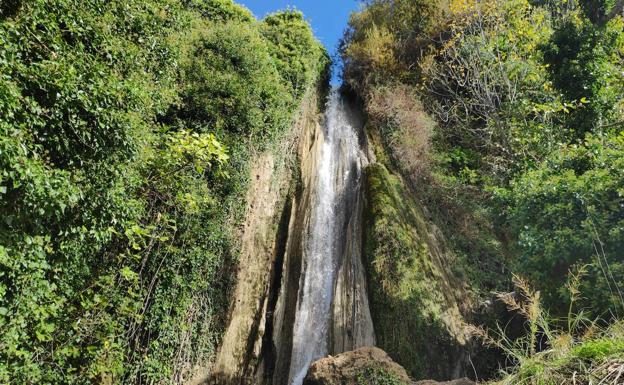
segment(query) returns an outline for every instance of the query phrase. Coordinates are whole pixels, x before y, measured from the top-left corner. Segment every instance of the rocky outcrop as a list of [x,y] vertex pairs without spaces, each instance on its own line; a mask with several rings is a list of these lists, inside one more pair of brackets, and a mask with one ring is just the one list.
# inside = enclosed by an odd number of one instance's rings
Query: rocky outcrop
[[288,227],[288,232],[281,268],[283,273],[274,287],[275,303],[268,320],[272,325],[272,332],[266,335],[263,344],[264,353],[261,357],[257,369],[256,384],[269,384],[280,385],[287,382],[292,348],[293,328],[298,297],[304,245],[304,234],[310,223],[311,201],[314,192],[315,171],[318,164],[322,141],[317,139],[322,136],[319,115],[309,115],[302,130],[298,145],[298,156],[299,172],[296,191],[294,193]]
[[370,303],[376,334],[377,345],[386,351],[414,377],[440,379],[457,378],[471,372],[468,357],[471,347],[465,325],[464,316],[471,313],[471,295],[462,276],[452,268],[459,261],[446,245],[444,236],[425,214],[425,209],[399,173],[393,172],[392,165],[381,144],[375,129],[369,126],[369,133],[378,161],[368,166],[365,171],[365,259],[369,282]]
[[[449,378],[461,376],[465,341],[462,334],[461,315],[463,288],[449,270],[450,259],[443,249],[435,231],[424,222],[421,210],[399,178],[390,174],[369,149],[366,135],[362,133],[360,147],[365,153],[366,175],[355,184],[346,184],[337,200],[335,211],[347,213],[337,223],[336,231],[343,235],[337,246],[339,256],[332,299],[327,352],[335,354],[363,346],[380,344],[414,375],[427,378]],[[247,198],[248,208],[241,237],[238,279],[231,306],[230,321],[208,380],[203,376],[189,384],[209,383],[217,385],[285,385],[288,381],[293,353],[293,333],[306,254],[311,232],[311,207],[318,192],[318,171],[325,133],[322,127],[316,94],[312,93],[307,98],[284,146],[259,156],[252,169],[251,183]],[[380,349],[356,350],[342,359],[352,363],[341,366],[348,375],[366,362],[379,364],[366,370],[385,370],[409,381],[404,369],[396,364]],[[345,166],[336,172],[335,178],[341,182],[355,175]],[[362,128],[362,122],[354,122],[352,126]],[[332,361],[333,368],[340,367],[337,361]],[[361,180],[366,188],[360,189]]]
[[379,348],[371,347],[365,347],[335,356],[331,356],[318,360],[312,364],[304,381],[303,385],[355,385],[385,383],[412,385],[476,385],[473,381],[465,378],[447,382],[423,381],[413,382],[409,377],[405,369],[390,358],[388,354]]

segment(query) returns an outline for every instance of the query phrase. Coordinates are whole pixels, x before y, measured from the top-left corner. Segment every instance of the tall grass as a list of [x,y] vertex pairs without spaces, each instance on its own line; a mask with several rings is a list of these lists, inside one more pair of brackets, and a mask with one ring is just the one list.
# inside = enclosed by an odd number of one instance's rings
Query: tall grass
[[508,359],[507,366],[501,369],[501,377],[490,384],[503,385],[607,385],[624,384],[624,321],[616,320],[608,326],[600,319],[589,320],[583,311],[574,312],[574,303],[583,295],[579,289],[585,272],[585,266],[570,273],[566,287],[570,295],[569,311],[564,319],[551,318],[541,304],[539,291],[534,291],[522,277],[514,276],[513,280],[516,290],[511,293],[498,294],[498,299],[503,302],[509,311],[522,317],[525,321],[525,332],[522,337],[514,339],[509,337],[509,333],[499,325],[494,331],[471,325],[467,326],[474,336],[482,340],[485,345],[500,349],[505,353]]

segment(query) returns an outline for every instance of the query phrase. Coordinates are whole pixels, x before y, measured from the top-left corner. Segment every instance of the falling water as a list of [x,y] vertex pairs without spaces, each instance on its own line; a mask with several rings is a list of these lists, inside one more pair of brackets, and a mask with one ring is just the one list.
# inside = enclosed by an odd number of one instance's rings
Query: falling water
[[[302,274],[300,280],[300,288],[293,331],[293,343],[288,384],[298,385],[302,383],[311,362],[332,352],[330,344],[333,312],[332,305],[334,298],[338,272],[343,257],[348,257],[350,261],[355,255],[359,260],[360,254],[343,256],[343,253],[354,253],[353,248],[346,246],[346,234],[348,225],[352,218],[358,198],[362,167],[366,161],[366,157],[361,150],[357,134],[350,119],[349,111],[338,91],[333,91],[328,102],[324,125],[324,137],[317,171],[316,190],[313,198],[311,217],[304,250]],[[366,304],[366,317],[371,318]],[[375,340],[370,330],[370,340]]]

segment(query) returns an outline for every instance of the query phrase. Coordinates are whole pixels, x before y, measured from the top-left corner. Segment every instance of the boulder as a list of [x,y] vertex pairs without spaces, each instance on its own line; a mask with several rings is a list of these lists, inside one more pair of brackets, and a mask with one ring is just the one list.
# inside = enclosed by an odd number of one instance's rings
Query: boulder
[[472,380],[463,379],[447,382],[423,381],[413,382],[403,367],[392,360],[386,352],[376,347],[364,347],[353,351],[342,353],[338,355],[325,357],[314,362],[310,367],[302,385],[355,385],[368,384],[372,385],[385,380],[392,380],[392,383],[410,385],[476,385]]
[[405,369],[391,359],[385,351],[375,347],[364,347],[356,350],[347,352],[334,356],[329,356],[315,361],[310,367],[302,385],[356,385],[360,382],[357,380],[372,370],[378,372],[384,372],[407,384],[411,383],[409,378]]

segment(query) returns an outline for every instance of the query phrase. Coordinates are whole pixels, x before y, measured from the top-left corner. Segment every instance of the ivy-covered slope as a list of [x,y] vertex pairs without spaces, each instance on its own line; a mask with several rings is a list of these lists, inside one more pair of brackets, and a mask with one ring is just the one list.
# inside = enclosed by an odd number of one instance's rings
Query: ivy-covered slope
[[221,337],[237,258],[235,230],[241,218],[251,155],[278,143],[305,91],[323,76],[329,59],[299,12],[288,11],[271,15],[262,21],[255,20],[249,11],[227,0],[159,0],[137,1],[17,0],[0,3],[0,382],[13,384],[184,383],[195,366],[211,360]]

